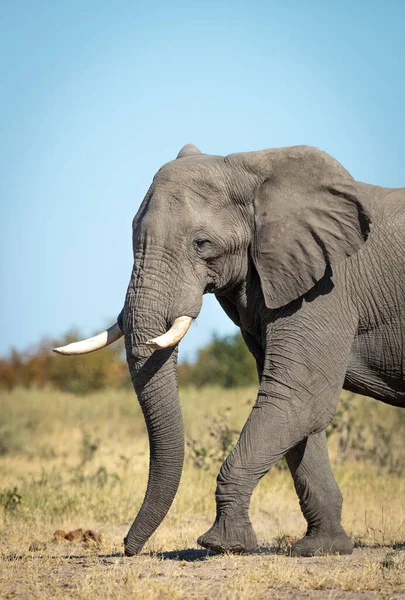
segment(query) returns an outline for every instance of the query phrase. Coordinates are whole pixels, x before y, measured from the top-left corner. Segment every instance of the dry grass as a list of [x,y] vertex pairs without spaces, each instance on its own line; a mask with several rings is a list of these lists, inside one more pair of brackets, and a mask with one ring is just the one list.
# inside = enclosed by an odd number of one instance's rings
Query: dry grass
[[[146,484],[148,463],[146,434],[140,410],[132,393],[112,391],[81,397],[56,392],[15,390],[0,397],[0,593],[6,598],[151,598],[287,598],[304,597],[341,598],[405,598],[405,483],[400,471],[395,472],[383,449],[371,435],[375,423],[386,423],[379,434],[384,443],[388,439],[396,445],[396,434],[402,431],[403,419],[399,411],[359,398],[354,398],[353,407],[341,419],[347,420],[358,413],[366,427],[350,452],[340,438],[348,433],[345,428],[336,428],[330,444],[337,479],[344,495],[343,525],[359,545],[352,557],[316,557],[309,559],[293,559],[288,556],[288,536],[297,537],[303,534],[305,526],[288,471],[274,470],[260,482],[252,500],[251,515],[261,546],[260,551],[250,556],[213,556],[196,546],[195,539],[211,525],[215,512],[214,498],[215,478],[223,455],[247,416],[255,397],[255,389],[225,391],[212,389],[205,391],[183,390],[182,400],[188,446],[186,464],[178,495],[168,516],[138,558],[126,559],[122,556],[122,540],[141,503]],[[79,528],[98,530],[102,535],[102,545],[90,547],[67,541],[53,542],[53,532],[58,529],[71,530]],[[369,461],[355,460],[360,442]],[[343,444],[347,458],[343,461],[338,453]],[[399,453],[395,465],[402,464]]]

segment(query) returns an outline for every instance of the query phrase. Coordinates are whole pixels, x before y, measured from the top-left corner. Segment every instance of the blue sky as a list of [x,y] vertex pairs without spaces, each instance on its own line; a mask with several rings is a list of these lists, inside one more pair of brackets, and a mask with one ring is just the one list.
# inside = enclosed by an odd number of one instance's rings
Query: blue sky
[[[330,152],[358,179],[383,186],[405,186],[404,125],[405,87],[405,3],[401,0],[250,0],[146,2],[89,0],[25,1],[3,2],[0,17],[0,199],[1,323],[0,354],[5,355],[11,346],[21,349],[34,345],[43,336],[58,336],[74,324],[86,335],[110,323],[121,310],[132,265],[131,222],[156,170],[174,157],[185,143],[193,142],[205,153],[221,154],[306,143]],[[195,349],[209,339],[213,330],[224,334],[235,330],[212,296],[207,296],[199,319],[181,344],[181,358],[192,357]]]

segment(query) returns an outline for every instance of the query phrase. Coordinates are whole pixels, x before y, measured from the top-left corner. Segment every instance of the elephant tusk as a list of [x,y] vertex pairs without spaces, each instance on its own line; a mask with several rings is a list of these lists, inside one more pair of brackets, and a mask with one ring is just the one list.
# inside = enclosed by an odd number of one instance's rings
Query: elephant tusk
[[115,324],[105,331],[93,337],[53,349],[54,352],[65,355],[77,355],[89,353],[100,349],[107,346],[116,341],[123,336],[123,333],[116,322]]
[[146,344],[151,347],[155,350],[168,348],[174,346],[179,343],[181,339],[185,336],[192,322],[192,317],[184,316],[176,318],[171,328],[164,334],[160,336],[147,341]]

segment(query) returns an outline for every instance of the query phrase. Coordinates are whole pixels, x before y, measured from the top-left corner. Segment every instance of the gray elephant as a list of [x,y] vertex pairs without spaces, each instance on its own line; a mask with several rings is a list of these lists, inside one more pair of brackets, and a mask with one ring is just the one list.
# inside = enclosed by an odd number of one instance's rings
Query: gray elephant
[[175,160],[160,168],[133,222],[134,264],[124,305],[115,325],[99,336],[56,350],[62,353],[79,354],[102,347],[124,334],[129,371],[146,421],[150,444],[150,468],[146,496],[124,542],[126,556],[137,554],[167,514],[177,491],[183,466],[184,434],[177,385],[177,344],[200,311],[203,293],[214,293],[227,315],[239,326],[247,346],[256,359],[260,382],[257,400],[233,450],[219,471],[216,493],[217,513],[213,527],[197,540],[201,546],[219,551],[251,552],[258,544],[249,517],[249,502],[256,484],[281,457],[285,455],[308,527],[305,537],[293,546],[292,554],[306,556],[321,553],[352,553],[352,544],[341,525],[342,497],[331,470],[324,431],[334,415],[342,387],[396,406],[405,406],[404,361],[405,333],[405,189],[388,189],[357,182],[334,158],[315,148],[302,146],[220,156],[205,155],[192,145],[186,145]]

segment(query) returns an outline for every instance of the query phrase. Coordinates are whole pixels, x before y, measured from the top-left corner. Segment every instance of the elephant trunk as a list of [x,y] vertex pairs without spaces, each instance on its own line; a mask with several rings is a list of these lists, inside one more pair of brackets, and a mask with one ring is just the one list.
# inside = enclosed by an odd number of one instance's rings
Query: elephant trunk
[[142,506],[125,539],[125,555],[131,556],[139,552],[145,543],[154,532],[166,515],[173,501],[177,491],[181,476],[184,458],[184,433],[177,387],[176,360],[177,351],[171,351],[172,356],[168,358],[148,384],[137,394],[144,416],[148,431],[150,455],[149,474],[147,489]]
[[120,319],[125,335],[127,358],[132,379],[143,413],[148,431],[150,454],[149,475],[146,493],[141,508],[124,541],[126,556],[131,556],[139,552],[145,543],[154,532],[166,515],[174,499],[180,481],[184,458],[184,432],[177,385],[177,347],[161,350],[154,352],[145,344],[145,340],[152,339],[167,329],[166,320],[161,316],[164,312],[162,306],[160,312],[155,304],[153,314],[144,312],[140,307],[145,306],[144,292],[136,289],[130,284],[124,309]]

